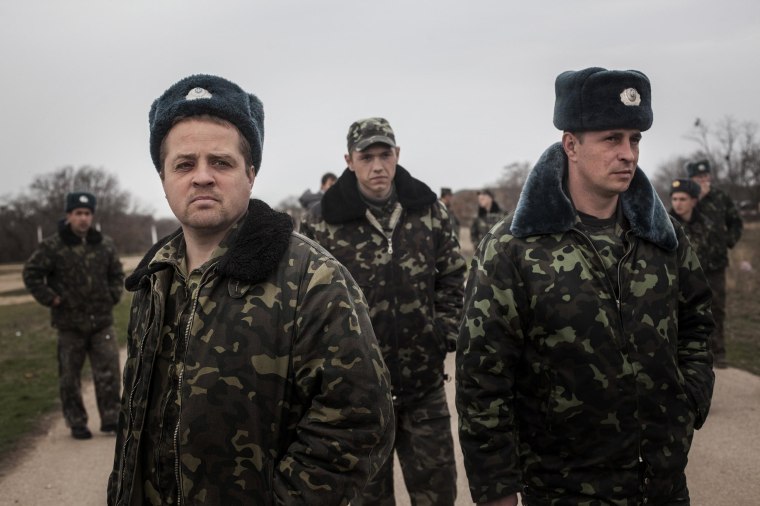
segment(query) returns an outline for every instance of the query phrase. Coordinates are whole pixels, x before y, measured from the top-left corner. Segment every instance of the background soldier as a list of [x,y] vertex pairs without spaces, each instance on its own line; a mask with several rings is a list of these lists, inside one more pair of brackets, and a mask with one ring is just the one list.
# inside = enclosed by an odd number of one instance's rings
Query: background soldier
[[498,203],[494,199],[493,193],[487,189],[477,191],[478,207],[478,213],[471,227],[471,239],[473,248],[476,248],[482,239],[491,228],[502,218],[504,214]]
[[309,188],[299,197],[299,202],[303,208],[307,210],[320,201],[325,192],[334,184],[338,177],[332,172],[327,172],[321,177],[320,184],[320,190],[313,194]]
[[515,211],[493,228],[480,244],[470,269],[457,355],[457,406],[460,417],[460,439],[473,500],[482,504],[515,505],[520,491],[526,504],[690,504],[684,471],[693,430],[702,426],[709,408],[713,384],[708,338],[713,325],[709,310],[710,292],[695,255],[681,227],[673,223],[644,173],[637,166],[641,133],[652,124],[650,81],[640,72],[590,68],[557,76],[554,125],[563,131],[562,140],[546,150],[528,176]]
[[39,303],[51,308],[51,323],[58,331],[59,386],[64,417],[75,439],[88,439],[93,436],[87,426],[88,416],[83,403],[81,391],[81,373],[86,357],[90,359],[102,432],[116,431],[120,395],[119,351],[113,327],[112,308],[120,299],[124,274],[112,240],[91,227],[96,205],[96,197],[86,192],[75,192],[67,194],[65,206],[66,218],[59,223],[58,233],[44,240],[26,263],[23,273],[25,285]]
[[[445,209],[431,189],[397,164],[400,150],[390,125],[384,118],[370,118],[352,123],[347,136],[348,152],[345,157],[348,167],[318,205],[311,210],[302,228],[305,234],[316,239],[346,266],[361,286],[369,303],[373,325],[391,374],[397,427],[395,446],[412,503],[422,505],[453,505],[456,495],[456,473],[449,414],[443,387],[443,364],[446,353],[453,350],[462,306],[462,288],[465,265]],[[393,462],[392,457],[352,505],[394,505]]]
[[182,228],[155,245],[127,281],[127,288],[135,292],[128,335],[128,356],[114,468],[109,481],[108,504],[285,504],[346,505],[390,454],[393,431],[390,379],[373,334],[364,297],[348,272],[318,245],[293,232],[293,220],[258,200],[250,200],[250,193],[261,164],[263,141],[263,107],[260,101],[230,81],[214,76],[194,75],[177,82],[154,102],[149,115],[151,155],[172,210]]
[[728,249],[733,248],[742,235],[743,223],[738,211],[733,201],[724,191],[712,185],[712,178],[709,160],[686,163],[687,176],[700,185],[701,190],[698,206],[699,212],[710,220],[712,226],[717,228],[715,235],[718,242],[710,246],[709,251],[704,253],[709,259],[710,268],[705,269],[712,292],[712,311],[716,326],[711,336],[711,345],[714,358],[714,365],[719,368],[727,367],[725,344],[724,325],[726,312],[725,308],[726,304],[725,273],[729,261],[728,256]]
[[452,228],[458,240],[459,237],[460,227],[460,223],[458,219],[453,211],[452,206],[453,193],[451,189],[446,187],[442,187],[440,191],[440,200],[444,205],[448,213],[452,226]]

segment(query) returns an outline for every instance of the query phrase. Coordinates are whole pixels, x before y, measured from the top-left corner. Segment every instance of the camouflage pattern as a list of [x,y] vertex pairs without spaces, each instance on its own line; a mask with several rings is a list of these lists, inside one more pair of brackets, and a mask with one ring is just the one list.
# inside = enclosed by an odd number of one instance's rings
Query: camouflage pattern
[[87,427],[88,417],[83,401],[81,390],[81,372],[86,358],[89,356],[101,427],[116,427],[120,406],[120,393],[119,346],[112,326],[88,334],[80,332],[63,330],[59,332],[57,347],[59,370],[59,388],[64,418],[69,427]]
[[726,270],[721,270],[706,272],[707,279],[712,293],[712,302],[711,309],[713,317],[715,321],[715,328],[710,336],[710,342],[714,363],[718,367],[727,367],[726,356],[725,333],[724,327],[726,316]]
[[[404,479],[412,504],[419,506],[438,506],[455,504],[456,496],[456,468],[452,461],[454,451],[450,423],[450,417],[444,389],[440,388],[421,400],[413,404],[396,407],[396,424],[397,428],[395,447],[398,453]],[[393,475],[394,459],[390,457],[381,469],[365,487],[360,497],[353,500],[352,506],[395,506]]]
[[[128,353],[114,467],[109,481],[108,504],[148,503],[141,478],[144,468],[141,444],[156,436],[149,433],[154,388],[159,399],[170,399],[160,385],[171,385],[176,391],[176,425],[172,428],[170,445],[174,454],[174,478],[180,504],[301,504],[346,505],[385,461],[392,448],[394,428],[389,376],[373,334],[365,300],[349,273],[317,244],[292,231],[292,219],[253,199],[245,218],[225,242],[230,247],[201,269],[202,275],[188,283],[187,304],[178,299],[173,308],[168,306],[174,284],[177,246],[182,242],[181,231],[154,247],[126,283],[134,291],[128,335]],[[157,364],[170,341],[174,360],[164,368]],[[161,381],[161,370],[165,370],[172,381]]]
[[705,254],[700,255],[700,261],[704,261],[702,266],[708,270],[725,269],[728,265],[728,249],[733,248],[740,238],[743,230],[743,221],[731,198],[719,188],[712,187],[709,193],[698,201],[697,209],[716,230],[713,236],[719,242],[712,244]]
[[383,118],[376,117],[356,121],[350,127],[347,136],[347,145],[348,153],[355,151],[361,151],[371,145],[377,143],[383,143],[392,146],[396,146],[394,133],[387,120]]
[[[303,233],[315,239],[347,267],[361,287],[368,301],[373,326],[391,375],[394,404],[401,418],[397,427],[397,452],[404,468],[407,488],[417,496],[426,498],[444,491],[434,489],[441,480],[449,480],[455,469],[453,449],[446,445],[437,447],[445,454],[433,453],[427,458],[448,461],[433,468],[438,477],[432,480],[427,472],[415,478],[415,470],[419,470],[419,457],[409,445],[417,434],[428,434],[435,426],[449,434],[450,428],[440,420],[414,417],[414,408],[442,391],[444,377],[443,362],[448,351],[453,351],[462,307],[465,263],[444,206],[427,186],[415,179],[402,166],[396,166],[394,197],[382,206],[367,206],[360,195],[354,173],[347,169],[332,188],[326,192],[321,203],[310,211],[301,227]],[[378,491],[369,490],[363,497],[367,505]],[[387,474],[378,478],[386,485],[379,485],[381,491],[387,489]],[[445,493],[437,504],[452,504],[443,500],[452,494]]]
[[505,214],[495,203],[490,212],[484,209],[479,207],[478,215],[471,226],[470,233],[471,241],[475,249],[483,238],[493,226],[503,218]]
[[[102,329],[113,324],[112,308],[120,299],[123,288],[124,273],[112,240],[92,228],[84,241],[74,234],[66,223],[61,221],[58,233],[45,239],[26,262],[23,273],[23,280],[28,290],[40,304],[51,308],[52,326],[60,330],[72,330],[89,333]],[[56,307],[51,306],[56,296],[61,297],[61,304]]]
[[373,327],[390,372],[396,404],[416,402],[441,386],[444,378],[443,363],[446,353],[454,349],[462,305],[465,264],[458,241],[453,234],[445,208],[428,188],[432,199],[414,210],[404,206],[403,195],[406,186],[424,184],[412,178],[406,170],[397,165],[395,184],[399,190],[401,202],[391,203],[391,210],[400,213],[390,235],[386,235],[378,220],[389,220],[388,211],[377,219],[364,204],[358,218],[329,224],[322,211],[325,200],[347,195],[353,200],[361,201],[354,174],[347,170],[323,198],[322,203],[311,210],[301,225],[301,232],[317,241],[346,266],[362,289],[368,301]]
[[[702,425],[709,409],[714,379],[707,342],[713,325],[709,310],[710,292],[696,256],[680,225],[673,227],[642,171],[637,169],[630,189],[620,197],[624,217],[614,230],[623,236],[616,241],[601,234],[589,234],[579,220],[568,197],[559,193],[567,160],[559,144],[546,152],[527,181],[516,211],[499,223],[485,238],[474,256],[469,276],[457,354],[457,407],[460,418],[460,438],[473,501],[486,502],[521,491],[525,505],[589,505],[689,504],[684,471],[694,429]],[[618,275],[617,281],[608,274],[610,266]]]
[[[102,427],[116,424],[119,408],[120,382],[118,346],[113,328],[112,308],[121,297],[124,274],[112,240],[91,228],[85,240],[78,238],[62,220],[57,234],[45,239],[24,266],[23,281],[38,303],[51,308],[51,323],[59,331],[57,347],[59,370],[59,388],[64,417],[69,427],[87,427],[88,416],[83,403],[81,389],[81,374],[85,359],[89,356]],[[52,307],[53,300],[58,296],[61,301],[58,306]]]

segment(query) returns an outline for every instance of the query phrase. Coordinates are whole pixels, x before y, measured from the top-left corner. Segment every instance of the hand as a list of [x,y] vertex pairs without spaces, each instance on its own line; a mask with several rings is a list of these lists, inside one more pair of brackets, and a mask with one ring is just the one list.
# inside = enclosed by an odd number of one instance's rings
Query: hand
[[478,503],[478,506],[517,506],[518,502],[517,494],[513,494],[496,500],[483,503]]

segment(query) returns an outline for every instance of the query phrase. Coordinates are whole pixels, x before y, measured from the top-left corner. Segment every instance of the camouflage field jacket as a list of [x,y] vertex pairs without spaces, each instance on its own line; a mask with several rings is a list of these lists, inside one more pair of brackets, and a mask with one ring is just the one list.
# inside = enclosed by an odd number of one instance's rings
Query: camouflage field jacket
[[[347,505],[391,453],[394,429],[389,375],[372,330],[365,299],[348,272],[316,243],[294,232],[290,216],[274,211],[261,201],[253,200],[234,240],[214,268],[216,273],[203,281],[190,318],[183,371],[179,385],[180,413],[174,444],[179,457],[175,468],[181,504],[250,505],[291,504]],[[127,288],[135,291],[128,332],[128,356],[124,373],[124,389],[113,471],[109,481],[108,504],[141,504],[142,497],[133,497],[133,487],[139,478],[139,452],[157,346],[162,330],[162,313],[172,275],[158,251],[172,236],[157,243],[127,281]]]
[[402,166],[397,166],[394,182],[402,212],[389,240],[376,221],[360,196],[355,174],[347,169],[306,217],[301,229],[304,234],[315,239],[347,267],[362,289],[368,301],[373,326],[391,375],[394,399],[399,405],[424,396],[442,384],[444,359],[447,352],[454,349],[463,300],[463,288],[465,265],[445,207],[425,184],[415,179]]
[[700,212],[699,208],[694,208],[690,222],[684,222],[675,212],[670,213],[684,229],[696,253],[702,268],[706,273],[724,270],[728,265],[728,256],[726,246],[725,229],[716,225],[706,216]]
[[728,262],[726,248],[733,248],[740,238],[743,230],[743,221],[732,199],[721,189],[713,186],[708,194],[699,200],[697,209],[713,223],[720,231],[722,238],[720,246],[723,248],[723,255],[726,255],[725,261],[727,266]]
[[708,337],[714,325],[710,311],[710,290],[683,229],[672,222],[642,171],[638,168],[629,189],[620,196],[620,205],[629,225],[626,235],[627,249],[618,266],[618,283],[615,291],[592,241],[580,229],[577,215],[562,186],[568,162],[559,142],[547,150],[529,175],[516,210],[494,228],[475,255],[468,280],[457,354],[457,407],[460,418],[460,441],[474,501],[489,501],[521,490],[530,505],[598,505],[689,504],[684,472],[694,428],[700,427],[708,413],[714,380]]
[[[40,304],[51,307],[51,321],[54,328],[91,333],[113,324],[112,308],[120,299],[123,289],[124,273],[112,240],[91,227],[84,240],[72,232],[68,224],[62,221],[57,234],[45,239],[24,265],[23,279],[27,288]],[[61,304],[55,307],[51,306],[55,296],[60,296]]]

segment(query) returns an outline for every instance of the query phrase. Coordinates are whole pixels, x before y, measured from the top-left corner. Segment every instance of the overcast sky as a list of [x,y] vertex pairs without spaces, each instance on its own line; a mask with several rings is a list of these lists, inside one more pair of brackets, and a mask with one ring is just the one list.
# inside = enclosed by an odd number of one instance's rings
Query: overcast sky
[[148,112],[151,102],[178,79],[197,72],[222,75],[257,95],[265,103],[266,129],[262,166],[252,194],[273,205],[308,188],[316,191],[321,173],[344,170],[345,135],[352,120],[382,115],[391,122],[401,149],[400,163],[435,190],[448,185],[456,190],[482,187],[499,179],[503,166],[515,161],[533,161],[561,135],[552,125],[555,76],[562,71],[593,66],[644,71],[652,82],[654,124],[642,140],[640,166],[651,175],[661,163],[693,151],[697,146],[685,138],[697,117],[714,124],[727,116],[760,123],[760,0],[644,0],[636,2],[593,0],[518,2],[503,0],[388,0],[381,2],[338,0],[235,1],[231,0],[29,1],[0,0],[0,130],[3,181],[0,197],[24,192],[34,177],[67,166],[92,165],[116,174],[122,186],[158,216],[170,216],[148,149]]

